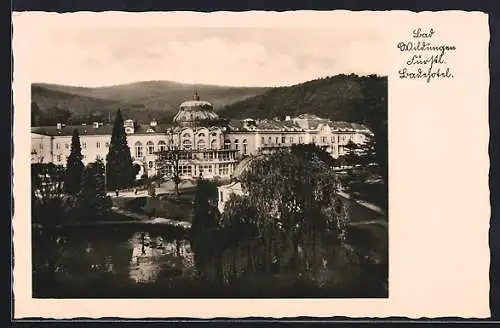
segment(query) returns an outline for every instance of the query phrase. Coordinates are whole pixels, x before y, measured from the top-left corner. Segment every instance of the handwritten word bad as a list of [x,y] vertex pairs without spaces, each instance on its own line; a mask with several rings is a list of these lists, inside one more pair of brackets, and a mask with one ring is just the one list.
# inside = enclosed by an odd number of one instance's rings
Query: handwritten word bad
[[435,32],[432,28],[428,31],[430,32],[422,32],[422,30],[423,29],[419,28],[413,31],[413,38],[431,38],[434,34]]

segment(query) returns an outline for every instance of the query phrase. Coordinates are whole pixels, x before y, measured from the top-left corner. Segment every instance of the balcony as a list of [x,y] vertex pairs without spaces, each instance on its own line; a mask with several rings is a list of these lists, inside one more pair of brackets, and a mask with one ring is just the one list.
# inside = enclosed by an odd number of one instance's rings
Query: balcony
[[292,147],[290,146],[297,144],[295,143],[265,143],[261,145],[261,148],[283,148]]

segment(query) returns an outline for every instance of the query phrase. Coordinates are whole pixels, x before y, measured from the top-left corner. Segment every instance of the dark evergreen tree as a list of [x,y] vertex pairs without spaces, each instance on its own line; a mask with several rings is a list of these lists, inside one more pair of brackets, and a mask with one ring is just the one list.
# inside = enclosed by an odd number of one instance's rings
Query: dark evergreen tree
[[[191,239],[190,242],[195,254],[195,264],[201,277],[205,279],[221,279],[220,244],[217,232],[219,213],[215,203],[217,196],[217,188],[214,183],[200,179],[197,184],[195,195],[194,210],[194,215],[190,235]],[[209,263],[215,263],[215,270],[217,274],[211,276],[209,268]]]
[[314,144],[296,144],[291,147],[291,152],[295,155],[307,160],[311,160],[317,158],[329,166],[334,166],[335,162],[332,156],[325,150],[318,146]]
[[127,141],[122,115],[120,110],[118,110],[114,124],[108,153],[106,159],[107,189],[110,190],[131,187],[135,178],[135,169],[133,165],[129,147]]
[[90,164],[85,168],[82,179],[81,189],[78,195],[79,215],[85,219],[101,219],[108,213],[111,207],[111,203],[110,198],[106,195],[104,177],[104,164],[99,158],[95,162]]
[[83,171],[84,171],[84,165],[82,161],[81,147],[80,142],[78,130],[75,129],[73,133],[71,145],[71,152],[67,160],[66,170],[65,172],[64,189],[66,193],[76,196],[80,190]]

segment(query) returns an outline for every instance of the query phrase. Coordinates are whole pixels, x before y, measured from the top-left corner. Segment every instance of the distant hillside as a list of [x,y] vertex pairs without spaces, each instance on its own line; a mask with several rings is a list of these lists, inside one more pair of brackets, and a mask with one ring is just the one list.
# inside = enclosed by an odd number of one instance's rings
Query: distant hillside
[[185,84],[168,81],[146,81],[133,83],[111,86],[92,88],[77,87],[48,84],[37,84],[44,88],[82,96],[117,101],[124,103],[141,105],[145,108],[153,110],[158,110],[177,111],[180,103],[192,97],[196,87],[202,99],[210,101],[217,108],[251,97],[264,92],[269,88],[259,88],[203,85],[197,85]]
[[[368,103],[373,102],[385,103],[387,99],[387,78],[375,76],[362,77],[355,75],[338,75],[330,77],[314,80],[291,86],[273,88],[261,94],[226,106],[218,113],[223,116],[233,118],[244,118],[249,117],[262,118],[283,117],[287,115],[295,116],[304,113],[309,113],[335,120],[350,121],[366,123],[366,107]],[[382,117],[386,117],[387,113],[381,113]]]
[[216,110],[224,106],[265,92],[269,88],[257,88],[199,85],[184,84],[167,81],[147,81],[113,86],[92,88],[70,86],[40,83],[32,85],[33,116],[38,116],[39,125],[51,121],[62,111],[69,111],[71,120],[78,120],[93,114],[98,116],[102,114],[106,117],[111,113],[112,117],[117,108],[121,108],[126,115],[130,115],[139,120],[146,120],[153,116],[160,120],[158,116],[167,119],[176,113],[181,102],[192,98],[195,87],[202,98],[211,102]]

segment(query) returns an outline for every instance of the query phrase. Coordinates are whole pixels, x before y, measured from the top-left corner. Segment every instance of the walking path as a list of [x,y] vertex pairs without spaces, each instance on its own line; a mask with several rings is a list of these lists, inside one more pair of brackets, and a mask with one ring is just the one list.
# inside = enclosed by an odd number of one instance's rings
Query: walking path
[[[112,207],[112,211],[116,213],[127,217],[133,219],[128,221],[114,221],[94,222],[94,224],[132,224],[136,223],[147,224],[164,224],[181,227],[188,229],[191,227],[191,223],[187,221],[183,221],[157,217],[152,218],[147,215],[137,213],[116,207]],[[372,211],[380,215],[385,215],[385,212],[377,205],[364,201],[352,198],[349,194],[342,191],[338,191],[338,195]],[[136,193],[133,191],[120,192],[118,198],[126,198],[149,197],[147,190],[141,190]],[[369,220],[367,221],[351,222],[350,225],[355,226],[374,224],[379,224],[386,227],[388,223],[384,220]],[[167,191],[171,192],[171,186],[161,186],[164,188],[156,188],[164,192]],[[114,198],[116,197],[115,192],[108,192],[108,195]]]
[[[117,197],[129,198],[145,197],[149,197],[148,192],[145,190],[139,190],[136,195],[133,191],[125,191],[119,192],[119,196]],[[109,196],[113,198],[115,198],[116,196],[115,192],[110,191],[112,192],[107,192],[107,196]]]
[[375,212],[382,215],[385,215],[385,213],[379,206],[369,203],[365,201],[354,199],[348,194],[342,191],[338,191],[338,193],[340,196],[350,200]]
[[[116,207],[112,207],[112,211],[118,214],[123,215],[136,220],[135,222],[138,222],[148,224],[164,224],[181,227],[188,229],[191,228],[191,223],[187,221],[183,221],[164,218],[160,217],[156,217],[152,218],[144,214],[140,214],[136,213]],[[135,221],[123,221],[126,222],[133,222]]]
[[191,223],[187,221],[183,221],[163,218],[157,217],[152,218],[146,215],[136,213],[126,210],[115,207],[112,207],[112,211],[116,213],[128,217],[134,220],[122,220],[98,221],[76,222],[67,224],[64,226],[71,227],[100,226],[107,225],[135,225],[139,224],[164,225],[168,225],[177,227],[181,227],[185,229],[191,229]]
[[360,226],[367,225],[378,224],[382,226],[387,227],[387,221],[383,220],[371,220],[369,221],[351,222],[348,224],[351,226]]

